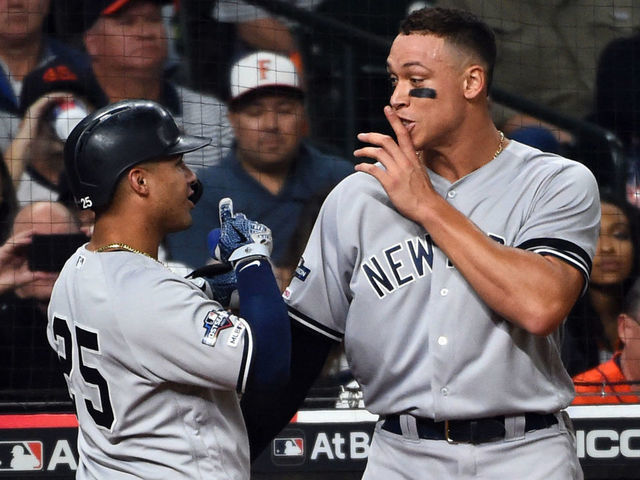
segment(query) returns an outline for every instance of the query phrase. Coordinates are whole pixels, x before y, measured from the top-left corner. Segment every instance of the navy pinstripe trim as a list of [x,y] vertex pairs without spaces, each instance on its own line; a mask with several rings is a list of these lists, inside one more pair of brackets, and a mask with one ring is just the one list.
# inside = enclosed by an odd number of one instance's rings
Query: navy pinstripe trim
[[548,238],[538,238],[526,241],[519,245],[517,248],[534,252],[543,255],[550,255],[560,259],[572,265],[580,270],[585,278],[585,285],[583,291],[587,288],[592,267],[592,261],[586,251],[577,245],[567,240]]
[[320,333],[329,338],[338,342],[342,341],[343,337],[343,334],[337,331],[327,327],[321,324],[307,316],[290,306],[287,306],[289,315],[292,319],[298,322],[315,331]]
[[580,264],[583,271],[590,275],[592,265],[592,261],[590,257],[584,249],[572,242],[566,240],[550,238],[540,238],[528,240],[517,247],[519,248],[542,253],[554,254],[555,251],[557,256],[573,264]]

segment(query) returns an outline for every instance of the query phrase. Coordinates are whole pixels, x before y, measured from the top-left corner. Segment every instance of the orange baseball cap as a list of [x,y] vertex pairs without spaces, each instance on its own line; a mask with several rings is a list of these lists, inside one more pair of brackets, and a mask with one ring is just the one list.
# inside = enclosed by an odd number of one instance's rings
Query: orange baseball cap
[[[83,7],[84,9],[84,21],[85,29],[89,29],[96,21],[101,16],[107,16],[116,14],[122,10],[126,6],[135,0],[85,0]],[[145,1],[149,1],[161,5],[172,3],[172,0],[142,0]],[[177,7],[180,1],[177,0],[173,0],[174,5]]]

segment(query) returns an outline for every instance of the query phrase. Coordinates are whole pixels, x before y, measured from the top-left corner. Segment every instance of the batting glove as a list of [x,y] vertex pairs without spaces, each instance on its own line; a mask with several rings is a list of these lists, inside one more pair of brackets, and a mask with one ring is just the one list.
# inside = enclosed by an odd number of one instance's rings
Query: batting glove
[[207,241],[212,257],[224,263],[230,264],[235,267],[239,261],[253,258],[264,257],[269,258],[272,250],[272,235],[270,229],[261,223],[250,220],[242,213],[234,214],[233,209],[233,201],[229,198],[223,198],[219,204],[219,210],[220,228],[212,230],[209,234]]
[[237,287],[237,280],[235,270],[226,265],[218,264],[204,266],[192,272],[186,277],[194,282],[209,298],[218,302],[225,308],[238,308],[239,302]]

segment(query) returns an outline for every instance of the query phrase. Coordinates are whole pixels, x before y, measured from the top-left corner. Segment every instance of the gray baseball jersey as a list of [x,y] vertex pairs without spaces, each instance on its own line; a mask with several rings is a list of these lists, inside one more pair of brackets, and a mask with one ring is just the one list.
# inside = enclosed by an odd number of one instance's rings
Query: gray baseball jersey
[[[292,318],[337,341],[343,340],[349,365],[363,389],[365,405],[371,412],[382,415],[404,412],[437,420],[475,418],[527,412],[554,412],[570,404],[574,387],[561,362],[559,351],[559,333],[540,338],[494,314],[482,301],[421,226],[397,213],[377,179],[363,173],[354,173],[334,189],[323,206],[297,271],[284,295]],[[587,281],[597,240],[600,211],[597,184],[591,172],[581,164],[512,141],[497,158],[453,184],[429,171],[435,190],[490,237],[503,244],[558,257],[581,271]]]
[[243,390],[252,356],[251,334],[247,323],[223,310],[219,304],[210,300],[194,285],[151,258],[128,252],[95,253],[81,247],[66,263],[55,285],[49,307],[48,340],[60,357],[71,394],[75,402],[79,424],[78,445],[80,460],[77,479],[134,478],[156,479],[249,478],[249,448],[237,394]]

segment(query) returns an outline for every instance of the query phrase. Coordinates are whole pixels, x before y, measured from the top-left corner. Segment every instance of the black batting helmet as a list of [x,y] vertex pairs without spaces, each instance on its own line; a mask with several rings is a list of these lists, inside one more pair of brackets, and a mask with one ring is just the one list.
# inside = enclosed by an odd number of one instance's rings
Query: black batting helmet
[[208,145],[212,139],[183,134],[168,110],[155,102],[147,100],[125,100],[108,105],[95,111],[80,122],[71,132],[65,144],[64,152],[66,172],[70,188],[77,202],[83,209],[100,207],[108,204],[120,178],[129,168],[146,161],[168,157],[193,151]]

